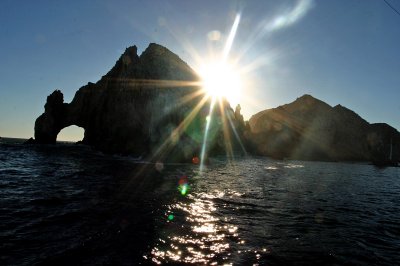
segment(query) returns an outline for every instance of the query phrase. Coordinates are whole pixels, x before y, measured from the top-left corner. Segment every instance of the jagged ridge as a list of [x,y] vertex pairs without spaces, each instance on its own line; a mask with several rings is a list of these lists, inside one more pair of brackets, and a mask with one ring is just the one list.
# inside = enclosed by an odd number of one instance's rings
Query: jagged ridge
[[400,154],[400,135],[397,130],[385,124],[370,124],[354,112],[340,105],[333,107],[309,95],[304,95],[291,103],[275,108],[262,111],[252,116],[249,122],[251,131],[247,139],[252,142],[255,151],[259,154],[281,158],[324,160],[357,160],[370,161],[381,160],[389,157],[390,143],[392,142],[394,160],[399,160]]

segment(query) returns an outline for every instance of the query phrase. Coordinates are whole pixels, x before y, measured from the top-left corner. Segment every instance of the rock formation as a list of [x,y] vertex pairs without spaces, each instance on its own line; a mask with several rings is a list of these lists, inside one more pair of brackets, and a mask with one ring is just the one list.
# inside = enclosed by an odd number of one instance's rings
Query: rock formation
[[[67,126],[75,125],[85,129],[83,143],[105,152],[113,153],[130,154],[174,161],[180,161],[199,154],[203,140],[205,122],[209,111],[210,100],[202,100],[204,96],[198,85],[199,78],[193,70],[176,55],[164,47],[156,44],[150,44],[148,48],[138,57],[136,45],[126,49],[113,68],[95,84],[89,83],[78,90],[71,103],[64,103],[61,91],[57,90],[47,97],[44,113],[35,121],[35,139],[37,143],[46,144],[55,143],[59,132]],[[208,146],[210,150],[221,150],[221,145],[216,134]],[[234,120],[234,112],[227,102],[223,102],[225,113]],[[216,130],[217,134],[221,135],[221,130]],[[221,117],[221,113],[215,115]]]
[[333,107],[309,95],[304,95],[293,102],[276,108],[266,110],[253,115],[249,121],[251,131],[247,133],[247,138],[252,144],[253,149],[257,154],[281,158],[287,158],[307,160],[360,161],[376,161],[387,160],[392,146],[392,159],[398,161],[400,157],[400,132],[386,124],[370,124],[352,111],[340,105]]
[[252,116],[248,123],[244,121],[239,105],[234,111],[226,100],[209,116],[211,100],[206,98],[199,85],[199,77],[186,63],[166,48],[156,44],[152,44],[138,57],[136,45],[126,49],[113,68],[96,83],[89,83],[78,90],[71,103],[64,103],[62,91],[57,90],[48,96],[44,113],[35,121],[35,142],[42,144],[55,144],[59,132],[64,128],[74,124],[85,129],[83,143],[105,152],[146,156],[152,160],[164,160],[175,161],[190,160],[195,156],[199,156],[204,140],[205,127],[207,119],[211,119],[206,143],[208,152],[212,154],[226,154],[230,156],[246,150],[251,153],[279,158],[286,158],[312,160],[323,160],[382,161],[387,160],[392,149],[392,159],[398,161],[400,157],[400,135],[398,131],[386,124],[370,124],[352,111],[340,105],[333,107],[309,95],[304,95],[292,103],[260,112]]

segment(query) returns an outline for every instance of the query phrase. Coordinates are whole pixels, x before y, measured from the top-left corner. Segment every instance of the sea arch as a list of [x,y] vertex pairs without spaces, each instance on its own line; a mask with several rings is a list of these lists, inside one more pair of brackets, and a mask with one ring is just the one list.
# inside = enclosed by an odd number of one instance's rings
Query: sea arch
[[57,136],[57,141],[64,141],[73,142],[82,141],[84,137],[85,129],[76,125],[70,125],[61,129]]

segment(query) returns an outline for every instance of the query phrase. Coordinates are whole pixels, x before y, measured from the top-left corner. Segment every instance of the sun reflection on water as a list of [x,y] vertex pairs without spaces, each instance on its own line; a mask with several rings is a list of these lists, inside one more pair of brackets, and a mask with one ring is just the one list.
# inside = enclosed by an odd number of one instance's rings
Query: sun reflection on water
[[217,217],[215,213],[217,209],[213,199],[223,197],[226,193],[216,190],[211,193],[196,193],[190,194],[183,200],[174,204],[167,206],[168,211],[166,215],[176,214],[174,220],[167,219],[167,225],[163,234],[164,237],[159,239],[156,243],[151,252],[152,262],[159,264],[169,262],[178,262],[196,264],[202,264],[206,263],[212,265],[220,264],[219,262],[227,260],[230,254],[230,245],[228,239],[238,242],[238,227],[229,223],[229,217]]

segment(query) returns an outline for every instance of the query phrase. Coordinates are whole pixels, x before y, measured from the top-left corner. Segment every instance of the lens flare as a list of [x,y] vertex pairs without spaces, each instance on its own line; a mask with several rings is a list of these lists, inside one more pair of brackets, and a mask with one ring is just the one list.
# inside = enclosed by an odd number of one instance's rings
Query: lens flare
[[187,176],[183,176],[179,179],[178,184],[178,190],[182,196],[185,196],[188,192],[190,188],[189,183],[188,185],[188,180]]
[[267,24],[265,29],[270,32],[278,30],[282,28],[290,26],[298,21],[304,17],[307,13],[314,5],[314,1],[312,0],[302,0],[297,2],[297,3],[290,11],[275,18],[271,23]]
[[183,184],[185,185],[180,185],[178,189],[180,192],[182,196],[184,196],[188,193],[189,187],[189,185],[187,184]]
[[204,164],[206,156],[207,143],[209,131],[210,126],[211,122],[211,117],[215,103],[215,98],[213,98],[211,104],[210,103],[210,108],[209,115],[210,119],[207,120],[205,129],[203,142],[201,151],[200,168],[200,172],[202,172],[204,168]]
[[228,57],[230,53],[237,31],[240,21],[241,16],[238,12],[235,17],[235,19],[220,58],[215,58],[208,60],[202,60],[203,63],[200,67],[199,73],[202,78],[204,91],[212,98],[226,98],[233,106],[239,103],[241,88],[241,84],[240,73],[234,68],[234,64],[228,61]]
[[233,24],[229,35],[224,48],[223,55],[224,59],[226,59],[227,58],[229,54],[234,41],[239,24],[241,16],[239,13],[237,15],[236,13],[235,19]]
[[202,76],[203,84],[203,88],[207,95],[214,98],[225,98],[233,105],[238,104],[241,96],[242,80],[241,82],[240,74],[234,67],[233,65],[223,61],[217,61],[213,62],[209,62],[203,66],[200,71],[200,75]]
[[197,165],[198,163],[199,165],[200,161],[199,157],[195,156],[192,158],[192,163]]

